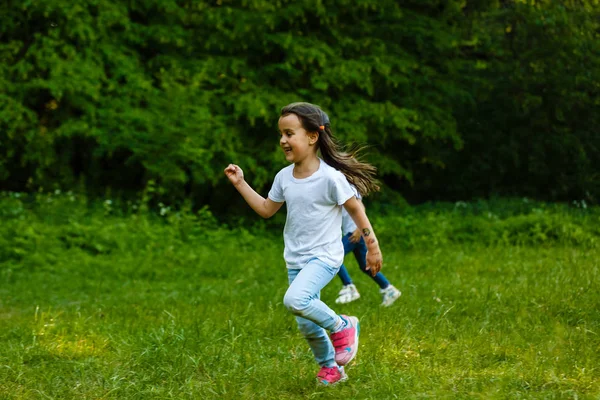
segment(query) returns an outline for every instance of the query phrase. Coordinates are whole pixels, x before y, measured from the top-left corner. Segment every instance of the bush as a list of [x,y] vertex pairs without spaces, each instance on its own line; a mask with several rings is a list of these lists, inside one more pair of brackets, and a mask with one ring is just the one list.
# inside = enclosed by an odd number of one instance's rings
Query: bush
[[533,202],[526,199],[519,201],[513,199],[503,201],[464,203],[465,202],[430,204],[404,209],[402,214],[371,217],[377,233],[382,243],[408,248],[421,248],[464,243],[480,243],[488,245],[506,244],[511,245],[534,245],[555,244],[596,247],[600,236],[598,225],[600,221],[600,211],[597,207],[589,208],[583,203],[576,203],[574,207],[564,205]]

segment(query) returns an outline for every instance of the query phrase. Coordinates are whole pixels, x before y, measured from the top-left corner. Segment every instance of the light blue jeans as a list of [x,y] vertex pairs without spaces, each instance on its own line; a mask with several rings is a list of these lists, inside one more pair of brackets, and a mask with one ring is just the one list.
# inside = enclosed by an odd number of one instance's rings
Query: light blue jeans
[[299,329],[306,339],[314,355],[317,362],[320,366],[331,367],[336,366],[335,359],[335,351],[327,332],[333,330],[340,318],[336,313],[320,300],[320,292],[338,273],[339,267],[332,267],[316,258],[311,260],[301,269],[288,269],[289,287],[284,297],[284,306],[295,315]]

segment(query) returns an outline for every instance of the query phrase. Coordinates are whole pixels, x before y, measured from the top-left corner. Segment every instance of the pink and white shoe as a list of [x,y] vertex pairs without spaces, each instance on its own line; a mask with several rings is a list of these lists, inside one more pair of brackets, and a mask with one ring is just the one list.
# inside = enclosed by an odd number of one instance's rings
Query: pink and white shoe
[[340,315],[348,322],[346,327],[340,331],[330,335],[335,351],[335,360],[338,365],[343,366],[349,363],[356,356],[358,349],[360,329],[358,318],[353,316]]
[[317,376],[317,381],[321,384],[327,386],[334,385],[340,382],[347,381],[348,377],[345,372],[343,367],[339,367],[322,367],[319,372]]

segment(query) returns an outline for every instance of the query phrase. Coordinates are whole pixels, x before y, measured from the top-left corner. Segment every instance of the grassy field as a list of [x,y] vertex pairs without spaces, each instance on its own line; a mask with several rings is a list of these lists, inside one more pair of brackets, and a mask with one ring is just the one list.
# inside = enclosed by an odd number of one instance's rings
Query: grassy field
[[[421,398],[600,398],[600,247],[595,244],[598,213],[585,214],[531,211],[491,219],[495,240],[467,240],[465,234],[482,235],[480,215],[456,215],[447,210],[412,214],[398,230],[379,219],[385,263],[383,272],[404,294],[392,308],[381,308],[377,286],[359,271],[353,259],[346,260],[363,297],[350,305],[333,307],[336,311],[358,316],[362,324],[361,347],[356,361],[347,369],[350,381],[328,389],[314,384],[318,368],[292,317],[281,304],[287,283],[280,236],[256,235],[245,230],[218,229],[206,211],[192,217],[173,213],[162,217],[113,211],[111,202],[93,209],[65,196],[60,200],[37,199],[33,205],[5,195],[0,205],[0,399],[165,399],[169,398],[264,399],[345,398],[368,399]],[[427,236],[427,224],[435,241],[402,246],[403,234]],[[463,236],[440,238],[442,227],[461,220]],[[340,284],[336,279],[324,290],[323,299],[332,306]],[[519,241],[509,240],[515,226],[532,227]],[[555,226],[571,226],[563,236],[551,234]]]

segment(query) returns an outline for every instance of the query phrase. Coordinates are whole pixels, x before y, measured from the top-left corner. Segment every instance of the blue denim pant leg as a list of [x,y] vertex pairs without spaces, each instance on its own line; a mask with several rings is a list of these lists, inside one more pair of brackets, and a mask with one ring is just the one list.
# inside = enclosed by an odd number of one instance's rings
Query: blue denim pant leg
[[339,317],[336,313],[320,300],[320,292],[336,275],[338,268],[332,267],[316,259],[310,261],[301,269],[288,269],[288,276],[290,285],[284,297],[284,305],[295,315],[299,329],[308,342],[317,362],[321,366],[332,367],[336,365],[334,357],[335,351],[327,332],[333,329]]
[[379,271],[374,277],[366,268],[366,263],[367,247],[363,237],[356,243],[352,243],[349,239],[352,234],[348,234],[343,237],[345,255],[352,251],[356,259],[360,269],[370,277],[378,284],[381,289],[387,288],[390,284],[386,277]]
[[351,278],[344,264],[342,264],[339,270],[338,275],[342,282],[344,286],[345,286],[349,285],[353,283]]
[[[353,283],[348,271],[344,264],[342,264],[339,270],[338,275],[342,282],[343,286],[349,285]],[[342,237],[342,241],[344,248],[344,253],[345,255],[351,252],[355,248],[355,243],[350,242],[349,238],[351,234],[347,234]]]

